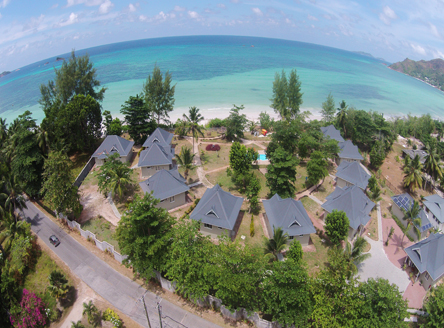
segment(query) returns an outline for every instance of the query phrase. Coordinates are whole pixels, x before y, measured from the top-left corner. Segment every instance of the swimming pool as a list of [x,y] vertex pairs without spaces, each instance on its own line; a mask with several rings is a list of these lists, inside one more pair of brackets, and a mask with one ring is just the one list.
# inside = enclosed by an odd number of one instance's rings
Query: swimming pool
[[267,159],[266,154],[259,154],[259,158],[258,159],[262,161],[268,160]]

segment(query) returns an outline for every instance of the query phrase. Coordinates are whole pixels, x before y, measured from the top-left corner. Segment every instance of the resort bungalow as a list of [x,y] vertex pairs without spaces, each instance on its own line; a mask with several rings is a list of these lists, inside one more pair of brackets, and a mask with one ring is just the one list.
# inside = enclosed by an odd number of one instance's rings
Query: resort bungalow
[[338,130],[332,125],[330,125],[326,127],[321,127],[321,131],[323,134],[325,138],[329,138],[335,140],[339,142],[344,142],[344,140],[341,135],[339,130]]
[[423,205],[428,217],[429,217],[430,221],[435,221],[436,224],[438,229],[443,230],[444,230],[444,199],[435,193],[434,195],[429,196],[425,197],[425,200],[423,201]]
[[419,279],[422,285],[426,290],[437,283],[444,275],[444,234],[431,234],[428,238],[406,248],[405,251],[407,255],[405,262],[408,265],[417,269],[417,273],[416,278]]
[[149,177],[153,175],[158,171],[163,170],[169,170],[173,168],[173,159],[174,155],[171,151],[169,147],[165,149],[164,147],[154,142],[150,147],[142,151],[139,158],[138,165],[141,168],[143,177]]
[[146,140],[142,146],[146,149],[150,148],[153,144],[156,144],[162,146],[166,151],[172,153],[174,156],[174,148],[171,147],[171,145],[174,135],[160,128],[157,128]]
[[336,186],[343,188],[350,186],[355,185],[363,190],[367,189],[368,181],[371,176],[367,170],[363,166],[360,162],[351,162],[343,161],[337,169],[336,178]]
[[428,155],[428,154],[426,151],[422,150],[404,149],[402,150],[403,154],[403,157],[408,156],[413,160],[416,156],[419,156],[420,161],[423,165],[424,164]]
[[338,153],[337,164],[338,165],[345,161],[350,162],[361,162],[363,159],[362,155],[359,152],[358,147],[353,144],[350,140],[346,140],[348,141],[340,142],[338,145],[340,149],[340,152]]
[[157,206],[168,210],[186,204],[186,194],[189,189],[185,182],[185,178],[181,176],[177,169],[171,170],[162,170],[158,171],[152,176],[146,180],[139,183],[140,186],[144,193],[152,193],[152,196],[160,200]]
[[266,212],[264,215],[266,225],[269,232],[269,236],[273,236],[274,229],[279,227],[282,228],[283,232],[289,234],[288,243],[292,243],[294,240],[298,240],[302,246],[308,246],[310,238],[310,234],[316,232],[312,222],[307,213],[302,203],[291,198],[282,199],[277,193],[271,199],[262,201]]
[[349,240],[353,240],[357,234],[361,234],[364,228],[371,219],[370,215],[369,215],[375,204],[372,202],[358,186],[351,186],[343,188],[337,187],[330,195],[326,197],[326,202],[321,206],[326,212],[324,215],[324,220],[328,212],[330,214],[333,210],[344,211],[349,219],[349,232],[348,236]]
[[211,238],[216,238],[224,233],[231,238],[235,237],[236,233],[235,229],[238,219],[242,219],[238,216],[243,202],[243,198],[234,196],[228,192],[224,191],[219,185],[215,185],[212,189],[207,189],[199,202],[191,214],[190,219],[201,222],[200,231],[202,234],[211,236]]
[[119,136],[115,135],[108,135],[102,143],[97,149],[92,156],[95,160],[96,165],[99,166],[103,165],[107,158],[109,156],[117,152],[120,156],[119,159],[123,162],[127,162],[131,160],[133,154],[132,149],[134,142],[125,139]]
[[[392,196],[393,204],[391,207],[392,214],[396,216],[406,228],[407,226],[407,221],[403,219],[405,216],[404,211],[408,211],[413,205],[414,200],[408,193],[404,193],[404,194]],[[428,230],[437,226],[435,221],[429,219],[429,216],[423,208],[421,208],[418,216],[421,220],[421,225],[416,227],[419,229],[420,233],[419,239],[423,239],[427,237]],[[408,233],[416,240],[418,240],[418,237],[415,232],[413,227],[411,227]]]

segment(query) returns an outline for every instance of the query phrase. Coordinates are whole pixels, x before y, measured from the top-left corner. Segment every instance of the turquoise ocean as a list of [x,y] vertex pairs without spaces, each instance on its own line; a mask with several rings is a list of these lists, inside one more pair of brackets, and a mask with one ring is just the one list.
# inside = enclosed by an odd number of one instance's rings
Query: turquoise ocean
[[[391,116],[431,114],[435,118],[444,118],[444,93],[420,81],[389,69],[383,61],[344,50],[312,44],[278,39],[230,36],[186,36],[138,40],[112,44],[76,51],[76,55],[89,54],[102,85],[108,88],[102,107],[115,115],[120,115],[120,107],[129,96],[140,93],[144,82],[157,62],[162,71],[169,70],[176,84],[175,109],[171,117],[173,121],[192,106],[200,108],[205,118],[226,117],[233,104],[245,106],[245,112],[249,118],[256,118],[259,112],[266,110],[271,114],[270,101],[275,72],[296,68],[302,84],[303,98],[303,108],[317,114],[330,91],[338,104],[342,99],[359,109],[372,110]],[[10,122],[26,110],[30,110],[39,122],[44,116],[38,101],[40,96],[39,85],[55,77],[54,70],[62,65],[53,57],[21,68],[0,79],[0,116]],[[68,58],[70,54],[63,54],[59,57]]]

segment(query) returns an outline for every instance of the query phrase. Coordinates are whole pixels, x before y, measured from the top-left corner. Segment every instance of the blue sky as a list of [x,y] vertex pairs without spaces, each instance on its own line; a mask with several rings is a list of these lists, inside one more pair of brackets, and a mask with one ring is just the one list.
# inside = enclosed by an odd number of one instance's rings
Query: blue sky
[[144,1],[96,0],[0,0],[0,70],[10,70],[56,55],[69,52],[72,48],[79,49],[116,42],[145,38],[186,35],[237,35],[270,37],[309,42],[354,51],[364,51],[392,62],[402,60],[407,57],[416,60],[421,59],[444,58],[444,0],[347,1],[343,0],[282,0],[278,1],[246,0],[204,0],[188,1],[178,0]]

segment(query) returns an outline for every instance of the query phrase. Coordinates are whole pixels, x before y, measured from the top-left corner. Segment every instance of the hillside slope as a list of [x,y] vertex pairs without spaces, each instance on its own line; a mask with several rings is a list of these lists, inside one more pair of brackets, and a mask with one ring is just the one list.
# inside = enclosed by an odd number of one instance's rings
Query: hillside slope
[[406,58],[404,61],[395,63],[389,66],[392,69],[411,76],[419,79],[439,88],[440,90],[444,91],[444,60],[440,59],[434,59],[429,61],[419,60],[421,61],[416,61]]

